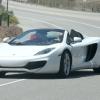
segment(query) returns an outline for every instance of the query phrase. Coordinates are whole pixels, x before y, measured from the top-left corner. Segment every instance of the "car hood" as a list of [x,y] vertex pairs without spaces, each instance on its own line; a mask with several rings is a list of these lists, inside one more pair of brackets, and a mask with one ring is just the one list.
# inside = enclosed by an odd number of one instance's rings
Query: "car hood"
[[[17,45],[10,45],[6,43],[0,43],[0,57],[13,57],[11,56],[16,57],[30,57],[34,55],[40,51],[44,50],[44,49],[52,47],[52,46],[31,46]],[[54,47],[55,46],[53,46],[53,47]]]

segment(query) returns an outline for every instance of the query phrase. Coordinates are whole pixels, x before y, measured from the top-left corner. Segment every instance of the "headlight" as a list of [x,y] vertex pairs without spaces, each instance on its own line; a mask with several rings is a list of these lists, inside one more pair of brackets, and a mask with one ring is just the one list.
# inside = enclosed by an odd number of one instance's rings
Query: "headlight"
[[46,49],[41,51],[35,54],[36,55],[46,54],[50,52],[56,48],[48,48]]

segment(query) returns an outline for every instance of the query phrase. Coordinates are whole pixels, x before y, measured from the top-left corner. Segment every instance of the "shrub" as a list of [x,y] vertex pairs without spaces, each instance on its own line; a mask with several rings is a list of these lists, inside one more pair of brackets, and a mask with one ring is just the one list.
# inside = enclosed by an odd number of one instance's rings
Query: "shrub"
[[[7,12],[3,6],[1,4],[0,6],[0,25],[3,25],[1,26],[0,27],[0,40],[1,42],[3,38],[6,37],[13,37],[17,35],[18,34],[22,33],[23,30],[21,30],[23,29],[15,25],[20,23],[18,21],[18,20],[12,11]],[[9,22],[10,26],[8,28],[7,26],[8,14],[9,16]]]
[[14,14],[11,10],[10,12],[4,11],[2,14],[2,20],[6,22],[7,22],[8,18],[8,14],[9,16],[9,22],[12,26],[13,25],[19,24],[19,22],[16,16],[14,16]]
[[[9,11],[9,12],[6,11],[4,6],[0,5],[0,26],[2,24],[4,26],[8,25],[7,24],[8,19],[9,17],[9,25],[14,25],[19,24],[19,22],[16,16],[15,17],[13,11]],[[10,16],[8,16],[8,15],[9,15]]]
[[17,16],[11,16],[8,18],[10,18],[9,23],[11,24],[15,24],[13,25],[19,24],[19,22],[17,18],[15,17]]

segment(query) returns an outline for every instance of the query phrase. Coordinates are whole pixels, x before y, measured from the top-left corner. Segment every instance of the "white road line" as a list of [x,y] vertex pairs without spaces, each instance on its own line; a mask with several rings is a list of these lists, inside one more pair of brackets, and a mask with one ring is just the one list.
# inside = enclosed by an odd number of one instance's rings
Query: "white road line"
[[29,20],[33,21],[32,20],[39,22],[43,22],[42,23],[54,26],[54,27],[64,29],[64,28],[59,26],[55,24],[49,23],[49,22],[38,19],[31,18],[29,17],[25,17],[19,16],[17,17],[23,18]]
[[[55,14],[57,13],[47,12],[43,11],[45,12],[41,11],[36,10],[36,11],[32,9],[26,9],[21,7],[17,7],[15,8],[20,10],[21,9],[22,10],[34,12],[40,12],[38,13],[48,14],[61,16],[63,15],[60,15],[60,13]],[[100,27],[95,25],[89,24],[82,22],[80,22],[72,20],[66,18],[67,21],[76,23],[81,24],[95,28],[100,29]],[[64,16],[76,18],[80,18],[81,17],[77,17],[69,15],[66,15]],[[10,5],[10,7],[14,8],[14,6]],[[63,18],[62,17],[62,19],[63,19]],[[65,18],[64,17],[64,19],[65,19]],[[88,19],[88,18],[87,17],[87,19]]]
[[[37,12],[45,14],[49,14],[53,15],[64,16],[62,15],[59,13],[53,12],[41,11],[28,8],[23,8],[19,6],[18,7],[16,6],[16,8],[15,7],[15,6],[11,5],[10,4],[10,8],[15,8],[16,9],[20,10],[33,12]],[[66,18],[67,21],[75,23],[81,24],[95,28],[100,29],[100,26],[98,26],[86,23],[82,22],[74,21],[75,20],[70,20]],[[77,16],[78,17],[74,16],[73,16],[66,14],[68,15],[63,15],[69,17],[78,18],[82,18]],[[92,19],[90,17],[88,18],[88,16],[86,19]],[[16,4],[20,4],[21,3],[14,3]],[[45,21],[45,22],[49,24],[49,23]],[[52,26],[56,26],[55,24]],[[82,17],[83,19],[85,18],[83,17]],[[15,2],[11,2],[13,3]],[[6,2],[6,1],[5,0],[5,2]],[[5,6],[5,3],[4,4]],[[22,5],[23,4],[21,4],[21,5]],[[98,16],[98,18],[99,18],[99,17]],[[94,18],[93,17],[93,19],[94,19]],[[57,27],[58,27],[59,26],[57,26]]]
[[[28,19],[29,20],[33,20],[44,23],[50,25],[54,26],[55,27],[64,29],[64,28],[52,23],[49,23],[49,22],[38,19],[33,18],[35,19],[28,17],[30,18],[26,17],[18,16],[21,18]],[[100,29],[100,27],[98,26],[93,25],[85,23],[77,22],[72,20],[66,19],[67,21],[75,23],[81,24],[95,28]]]
[[[66,22],[67,21],[79,24],[92,27],[95,28],[100,29],[100,26],[96,26],[96,25],[89,24],[82,22],[80,22],[72,20],[66,18]],[[49,23],[49,22],[41,20],[37,20],[39,21],[42,22]],[[51,25],[55,26],[59,28],[57,25],[53,24]],[[31,19],[33,19],[32,17]],[[62,17],[61,19],[63,19]],[[38,19],[34,19],[36,20]],[[25,17],[24,16],[24,18],[25,18]],[[28,18],[27,17],[27,19],[28,19]],[[65,19],[65,18],[64,17],[64,19]]]
[[100,27],[95,25],[85,23],[72,20],[66,19],[67,21],[75,23],[82,24],[88,26],[95,28],[100,29]]
[[[53,12],[49,10],[50,11],[47,10],[46,12],[46,9],[44,10],[37,9],[37,7],[33,7],[33,8],[34,9],[30,8],[25,7],[28,5],[26,3],[26,6],[22,7],[23,4],[16,6],[17,7],[15,8],[15,5],[11,4],[13,5],[10,5],[10,8],[12,8],[20,10],[27,11],[34,12],[38,13],[36,12],[46,14],[56,15],[64,17],[70,17],[77,18],[88,19],[95,20],[93,19],[98,20],[99,20],[99,17],[93,18],[95,17],[87,16],[83,15],[82,17],[81,13],[78,17],[77,14],[78,13],[74,14],[75,13],[76,12],[72,13],[67,14],[65,14],[69,12],[64,12],[64,16],[62,12],[58,12],[54,11]],[[83,11],[82,13],[84,13]],[[71,16],[70,14],[71,14],[72,14]],[[75,15],[73,16],[73,14]],[[5,4],[5,6],[6,6],[6,5]],[[67,11],[67,10],[66,9],[66,11]],[[86,12],[86,14],[87,14],[87,13]]]
[[2,84],[0,84],[0,87],[6,86],[12,84],[24,81],[27,79],[20,79],[15,81],[14,81]]
[[[20,18],[22,18],[27,19],[32,21],[32,20],[46,24],[50,25],[56,28],[63,29],[65,28],[58,26],[55,24],[49,23],[49,22],[37,19],[35,19],[24,17],[20,16]],[[23,31],[26,31],[27,28],[25,27],[29,27],[21,24],[18,25],[23,28],[24,29],[26,29]],[[30,28],[32,28],[31,26]],[[34,27],[33,26],[33,28],[34,28]]]

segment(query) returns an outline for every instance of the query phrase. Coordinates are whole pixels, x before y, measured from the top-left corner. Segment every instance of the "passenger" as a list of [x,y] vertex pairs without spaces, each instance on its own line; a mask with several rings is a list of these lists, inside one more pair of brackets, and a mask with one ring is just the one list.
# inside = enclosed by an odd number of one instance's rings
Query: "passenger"
[[29,36],[29,40],[37,40],[38,36],[36,34],[32,34]]

